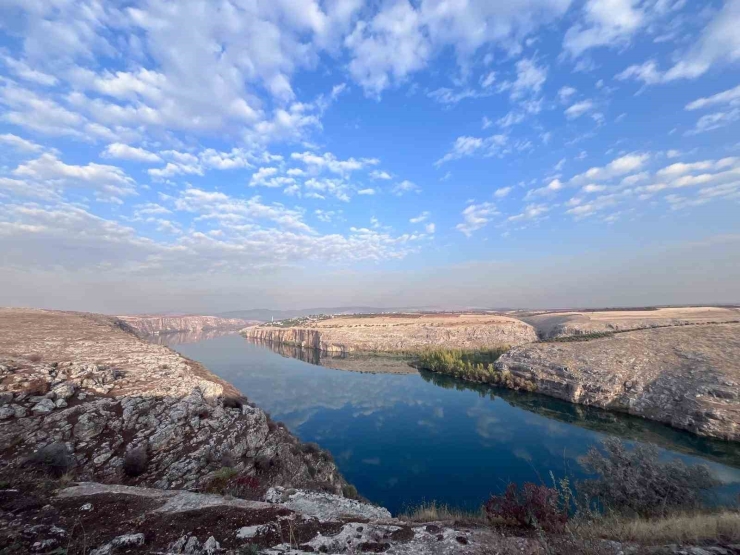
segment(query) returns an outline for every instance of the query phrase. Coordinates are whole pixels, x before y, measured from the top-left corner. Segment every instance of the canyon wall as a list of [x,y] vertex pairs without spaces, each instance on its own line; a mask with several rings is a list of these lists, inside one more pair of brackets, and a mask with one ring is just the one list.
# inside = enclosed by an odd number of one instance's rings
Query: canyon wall
[[118,318],[130,326],[140,335],[160,335],[169,333],[215,331],[238,330],[252,323],[247,320],[209,316],[144,316],[119,316]]
[[496,362],[496,368],[533,385],[536,392],[576,403],[620,411],[660,422],[701,435],[740,442],[740,324],[728,323],[681,326],[624,332],[607,337],[582,341],[537,343],[513,348]]

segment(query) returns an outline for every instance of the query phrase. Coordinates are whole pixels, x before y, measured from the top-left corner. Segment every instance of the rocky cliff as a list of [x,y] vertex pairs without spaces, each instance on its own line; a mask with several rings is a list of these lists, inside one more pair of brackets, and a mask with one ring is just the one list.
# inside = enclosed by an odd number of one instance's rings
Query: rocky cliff
[[[162,488],[206,488],[221,469],[228,467],[236,474],[256,477],[252,485],[261,490],[271,485],[320,487],[339,493],[344,482],[330,458],[318,450],[303,451],[297,439],[258,408],[250,405],[233,386],[219,379],[201,365],[183,357],[168,348],[143,341],[125,329],[119,320],[102,316],[34,310],[0,309],[0,450],[4,463],[19,468],[35,457],[45,457],[43,450],[50,446],[79,478],[141,484]],[[127,472],[127,461],[138,459],[139,468]]]
[[740,324],[727,323],[673,327],[632,331],[586,341],[537,343],[514,348],[502,356],[496,364],[497,370],[510,372],[515,378],[534,384],[537,392],[576,403],[621,411],[664,423],[702,435],[740,442]]
[[426,315],[403,315],[393,316],[383,315],[364,317],[337,317],[312,323],[310,327],[297,327],[283,328],[271,326],[257,326],[244,329],[241,333],[246,337],[269,342],[281,343],[315,349],[329,353],[348,353],[356,351],[386,353],[412,353],[431,348],[486,349],[505,345],[514,346],[536,341],[537,337],[533,327],[517,319],[497,316],[462,314],[452,315],[448,314]]
[[252,323],[247,320],[209,316],[144,316],[123,316],[117,317],[130,326],[138,333],[142,335],[155,335],[182,332],[199,332],[215,330],[223,331],[230,330],[238,330]]

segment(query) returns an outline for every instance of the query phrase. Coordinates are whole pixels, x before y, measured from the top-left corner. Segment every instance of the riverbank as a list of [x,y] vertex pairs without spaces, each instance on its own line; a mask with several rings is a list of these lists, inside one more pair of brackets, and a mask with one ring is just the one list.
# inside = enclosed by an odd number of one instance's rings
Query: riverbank
[[[740,441],[740,328],[738,308],[684,307],[659,309],[571,312],[510,313],[523,319],[487,315],[369,315],[365,317],[339,317],[313,322],[302,328],[259,326],[241,330],[245,337],[322,352],[345,354],[355,352],[403,353],[415,359],[414,366],[471,381],[535,392],[572,402],[622,412],[663,423],[700,435],[730,441]],[[494,365],[492,360],[476,360],[484,353],[507,351]]]
[[[51,552],[92,555],[159,552],[199,554],[348,552],[367,551],[394,553],[565,553],[550,547],[564,535],[543,535],[508,525],[496,528],[460,520],[416,522],[393,518],[385,509],[347,498],[356,495],[339,474],[330,455],[313,444],[303,444],[228,384],[201,365],[161,346],[141,341],[116,319],[98,315],[3,308],[0,312],[0,416],[0,450],[0,549],[8,553]],[[593,543],[615,553],[626,550],[597,538]],[[701,541],[721,541],[706,535]]]

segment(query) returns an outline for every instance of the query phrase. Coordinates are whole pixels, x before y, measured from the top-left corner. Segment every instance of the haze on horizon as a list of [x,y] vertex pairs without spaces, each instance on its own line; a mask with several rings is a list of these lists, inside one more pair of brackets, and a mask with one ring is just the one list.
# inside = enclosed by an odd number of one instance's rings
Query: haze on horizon
[[524,2],[409,0],[285,0],[258,2],[56,0],[52,2],[10,0],[0,6],[0,304],[118,313],[171,312],[211,313],[253,308],[372,307],[584,307],[740,303],[740,24],[740,0],[531,0]]

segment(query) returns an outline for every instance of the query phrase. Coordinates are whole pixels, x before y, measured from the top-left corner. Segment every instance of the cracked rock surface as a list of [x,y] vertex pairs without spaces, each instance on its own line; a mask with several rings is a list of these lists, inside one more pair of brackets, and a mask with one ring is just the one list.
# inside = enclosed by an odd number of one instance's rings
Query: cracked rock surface
[[[208,485],[219,470],[227,466],[240,476],[254,476],[251,485],[319,488],[339,493],[344,483],[333,462],[321,453],[303,453],[299,441],[283,427],[271,422],[265,412],[249,404],[239,391],[198,364],[163,346],[151,344],[136,337],[126,324],[115,318],[89,314],[23,309],[0,309],[0,436],[0,450],[4,464],[21,468],[30,458],[43,456],[48,446],[68,451],[69,465],[80,479],[114,481],[168,488],[200,489]],[[144,462],[136,472],[124,472],[127,454],[138,449]]]
[[637,330],[586,341],[539,343],[515,347],[496,361],[496,368],[535,385],[537,392],[576,403],[620,411],[665,423],[701,435],[740,442],[740,324],[724,323]]

